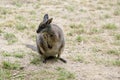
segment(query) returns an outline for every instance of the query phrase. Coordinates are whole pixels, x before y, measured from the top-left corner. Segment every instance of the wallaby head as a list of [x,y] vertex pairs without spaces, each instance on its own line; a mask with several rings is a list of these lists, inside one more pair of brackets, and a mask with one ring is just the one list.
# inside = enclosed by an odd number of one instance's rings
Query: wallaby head
[[40,24],[36,32],[38,33],[42,31],[43,29],[48,28],[49,29],[51,27],[50,23],[52,22],[53,18],[50,18],[50,20],[48,14],[45,14],[43,18],[43,20]]

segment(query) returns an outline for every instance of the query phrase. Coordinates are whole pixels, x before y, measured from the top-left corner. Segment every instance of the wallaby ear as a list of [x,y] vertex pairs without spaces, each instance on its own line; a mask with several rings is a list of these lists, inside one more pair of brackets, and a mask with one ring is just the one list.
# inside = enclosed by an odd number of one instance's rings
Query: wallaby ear
[[46,22],[49,18],[48,14],[45,14],[43,18],[43,22]]
[[52,22],[53,18],[51,18],[47,20],[46,23],[46,24],[50,24]]

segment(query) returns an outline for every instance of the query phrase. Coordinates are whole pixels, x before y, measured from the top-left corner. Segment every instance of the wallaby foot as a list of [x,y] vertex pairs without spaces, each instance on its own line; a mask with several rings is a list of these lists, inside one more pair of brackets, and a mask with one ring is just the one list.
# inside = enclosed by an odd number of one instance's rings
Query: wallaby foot
[[46,63],[48,59],[49,60],[56,58],[54,57],[56,56],[51,56],[47,57],[43,59],[43,63]]
[[47,61],[46,57],[43,61],[43,63],[46,63]]
[[[56,57],[54,56],[49,56],[51,57],[47,57],[43,59],[43,63],[47,63],[47,60],[55,59]],[[58,59],[65,63],[67,63],[67,61],[65,59],[57,57],[57,58]]]
[[42,59],[43,63],[46,63],[47,61],[47,57],[43,57]]

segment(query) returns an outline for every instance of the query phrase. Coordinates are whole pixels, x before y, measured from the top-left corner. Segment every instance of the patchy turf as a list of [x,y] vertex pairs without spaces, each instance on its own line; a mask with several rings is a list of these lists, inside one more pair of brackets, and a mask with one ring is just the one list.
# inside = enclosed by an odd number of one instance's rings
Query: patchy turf
[[[120,80],[120,1],[118,0],[76,0],[19,0],[1,0],[0,5],[0,80]],[[53,22],[60,26],[63,30],[65,35],[66,43],[65,50],[61,56],[67,60],[67,65],[58,60],[51,60],[44,64],[41,62],[40,56],[37,52],[36,47],[36,30],[43,17],[47,12],[52,19],[53,17]]]

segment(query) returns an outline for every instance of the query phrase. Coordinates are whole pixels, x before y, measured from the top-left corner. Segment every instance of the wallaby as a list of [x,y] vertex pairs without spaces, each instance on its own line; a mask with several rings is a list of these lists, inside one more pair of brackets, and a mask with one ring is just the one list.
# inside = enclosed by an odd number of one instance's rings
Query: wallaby
[[60,56],[64,49],[65,43],[64,36],[63,32],[61,28],[55,24],[52,24],[52,22],[53,18],[50,18],[50,20],[48,14],[45,14],[43,18],[43,20],[40,24],[36,32],[37,34],[36,42],[37,46],[38,52],[41,56],[43,60],[43,63],[47,63],[46,62],[49,57],[56,57],[57,55],[57,59],[58,59],[64,62],[65,64],[66,62],[67,61],[60,57]]

